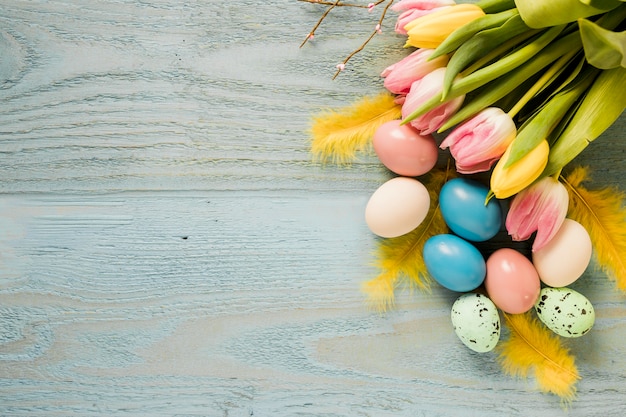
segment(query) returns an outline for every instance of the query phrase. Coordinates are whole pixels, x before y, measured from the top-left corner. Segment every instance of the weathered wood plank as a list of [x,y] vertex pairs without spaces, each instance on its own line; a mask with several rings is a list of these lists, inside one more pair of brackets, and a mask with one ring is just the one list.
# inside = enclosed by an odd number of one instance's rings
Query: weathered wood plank
[[[324,25],[313,43],[300,50],[297,46],[321,14],[319,7],[294,1],[171,2],[101,1],[39,2],[0,0],[0,325],[0,414],[10,416],[93,416],[100,415],[219,416],[365,415],[376,416],[458,416],[563,415],[558,399],[537,393],[531,380],[523,382],[503,376],[492,356],[471,353],[455,338],[447,317],[455,294],[436,287],[431,294],[402,293],[395,310],[382,316],[367,309],[358,287],[377,272],[370,264],[376,243],[362,220],[363,208],[370,194],[389,174],[368,154],[348,168],[313,164],[308,153],[307,127],[310,113],[327,106],[337,107],[380,89],[379,70],[403,55],[392,32],[378,38],[338,80],[331,81],[334,65],[361,42],[378,17],[363,10],[338,10]],[[596,305],[598,320],[592,336],[569,342],[583,376],[570,416],[621,416],[626,408],[625,362],[621,346],[626,330],[624,299],[604,277],[590,268],[577,285]],[[624,158],[624,117],[576,161],[592,165],[596,184],[626,185]]]

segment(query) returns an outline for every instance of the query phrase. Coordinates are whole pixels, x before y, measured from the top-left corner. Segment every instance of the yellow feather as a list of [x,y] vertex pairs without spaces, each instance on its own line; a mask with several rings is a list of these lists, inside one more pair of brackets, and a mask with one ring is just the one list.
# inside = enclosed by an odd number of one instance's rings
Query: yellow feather
[[428,176],[425,185],[430,195],[430,208],[425,219],[419,227],[409,233],[395,238],[383,239],[379,241],[375,264],[382,271],[377,277],[364,283],[363,289],[371,305],[379,311],[385,311],[394,305],[394,290],[402,278],[407,278],[411,286],[424,290],[429,290],[431,279],[427,271],[422,255],[424,243],[431,237],[438,234],[447,233],[448,229],[439,209],[438,197],[441,187],[453,174],[449,168],[444,170],[433,170]]
[[371,140],[378,127],[384,123],[401,118],[401,106],[394,102],[394,96],[386,92],[373,97],[364,97],[349,106],[336,110],[326,110],[313,117],[310,133],[312,137],[311,152],[318,159],[324,161],[331,160],[335,163],[343,164],[350,162],[358,151],[370,150]]
[[596,190],[588,190],[580,184],[588,180],[588,168],[578,167],[571,172],[564,180],[570,196],[568,216],[583,225],[589,233],[594,247],[594,254],[598,264],[611,280],[615,280],[618,288],[626,292],[626,219],[625,194],[614,187],[606,187]]
[[580,379],[574,358],[562,344],[560,338],[549,330],[528,312],[523,314],[512,315],[504,313],[505,322],[509,330],[509,338],[499,343],[496,348],[499,362],[505,373],[517,377],[526,378],[533,373],[541,391],[556,394],[567,404],[575,398],[576,392],[576,382]]

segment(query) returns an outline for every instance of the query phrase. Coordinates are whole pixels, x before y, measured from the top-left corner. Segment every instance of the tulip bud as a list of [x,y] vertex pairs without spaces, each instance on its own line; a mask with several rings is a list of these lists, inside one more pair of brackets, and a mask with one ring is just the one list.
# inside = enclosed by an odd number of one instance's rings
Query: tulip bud
[[396,33],[403,35],[408,34],[404,28],[407,24],[420,17],[441,9],[455,4],[454,0],[402,0],[390,7],[391,9],[397,12],[401,12],[396,22],[395,29]]
[[510,154],[512,142],[496,165],[492,173],[490,182],[491,190],[496,197],[500,199],[507,198],[519,192],[534,182],[541,174],[546,166],[549,152],[550,151],[548,142],[544,139],[533,149],[518,161],[506,169],[504,166]]
[[[419,80],[413,82],[404,102],[402,106],[402,117],[404,118],[411,114],[426,101],[437,95],[440,96],[442,91],[445,68],[438,68],[428,74]],[[426,113],[418,117],[411,120],[410,124],[422,135],[428,135],[438,130],[461,106],[465,97],[464,95],[445,102]]]
[[514,241],[522,241],[527,239],[536,231],[536,235],[533,244],[532,251],[538,251],[546,245],[559,230],[567,214],[569,199],[568,193],[564,185],[552,177],[546,177],[518,193],[513,199],[505,223],[508,232]]
[[380,75],[385,78],[384,85],[389,91],[395,94],[407,94],[413,82],[417,81],[435,69],[446,66],[448,59],[447,55],[441,56],[429,61],[429,58],[433,53],[434,49],[418,49],[398,62],[386,68]]
[[515,124],[509,115],[497,107],[488,107],[452,131],[440,145],[441,149],[450,148],[450,152],[456,162],[456,170],[462,174],[471,174],[489,170],[492,166],[503,154],[516,135],[516,128]]
[[485,15],[484,11],[475,4],[458,4],[441,9],[420,17],[405,25],[404,29],[406,30],[408,37],[405,47],[410,46],[421,48],[436,48],[440,44],[454,31],[464,25],[472,21]]
[[438,7],[455,5],[456,4],[454,0],[401,0],[390,7],[393,11],[400,12],[412,9],[425,10],[429,10]]

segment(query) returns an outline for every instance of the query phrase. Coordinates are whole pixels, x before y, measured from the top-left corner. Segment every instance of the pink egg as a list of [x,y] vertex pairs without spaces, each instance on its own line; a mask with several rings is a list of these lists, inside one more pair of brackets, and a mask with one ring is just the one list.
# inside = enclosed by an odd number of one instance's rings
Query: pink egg
[[489,297],[497,307],[507,313],[514,314],[524,313],[533,307],[540,293],[540,282],[538,274],[530,260],[514,249],[504,248],[496,251],[489,257],[486,263],[487,269],[485,285]]
[[417,176],[422,175],[428,172],[435,166],[438,156],[438,148],[432,135],[421,136],[410,124],[402,125],[400,120],[394,120],[381,125],[374,134],[373,143],[374,149],[380,161],[390,170],[400,175],[407,176]]

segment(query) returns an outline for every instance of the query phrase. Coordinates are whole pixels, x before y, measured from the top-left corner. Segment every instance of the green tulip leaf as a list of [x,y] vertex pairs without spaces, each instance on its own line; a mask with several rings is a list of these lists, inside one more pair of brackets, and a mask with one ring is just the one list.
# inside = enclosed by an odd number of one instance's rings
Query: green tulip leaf
[[626,107],[626,96],[623,91],[626,84],[626,68],[617,67],[609,70],[603,70],[595,80],[573,116],[561,134],[551,148],[547,166],[544,171],[543,175],[551,175],[559,171],[579,154],[592,142],[596,139],[619,118]]
[[540,28],[558,25],[573,22],[579,19],[600,14],[613,9],[624,3],[620,0],[592,0],[588,2],[594,5],[585,4],[578,0],[546,0],[542,1],[534,0],[515,0],[516,5],[521,16],[525,23],[532,28]]
[[602,9],[607,9],[611,7],[616,2],[614,1],[619,1],[623,2],[626,1],[626,0],[578,0],[582,3],[589,6]]
[[586,58],[589,63],[594,66],[601,69],[609,69],[621,66],[626,68],[626,31],[619,32],[615,32],[605,29],[594,23],[586,19],[579,19],[579,26]]

